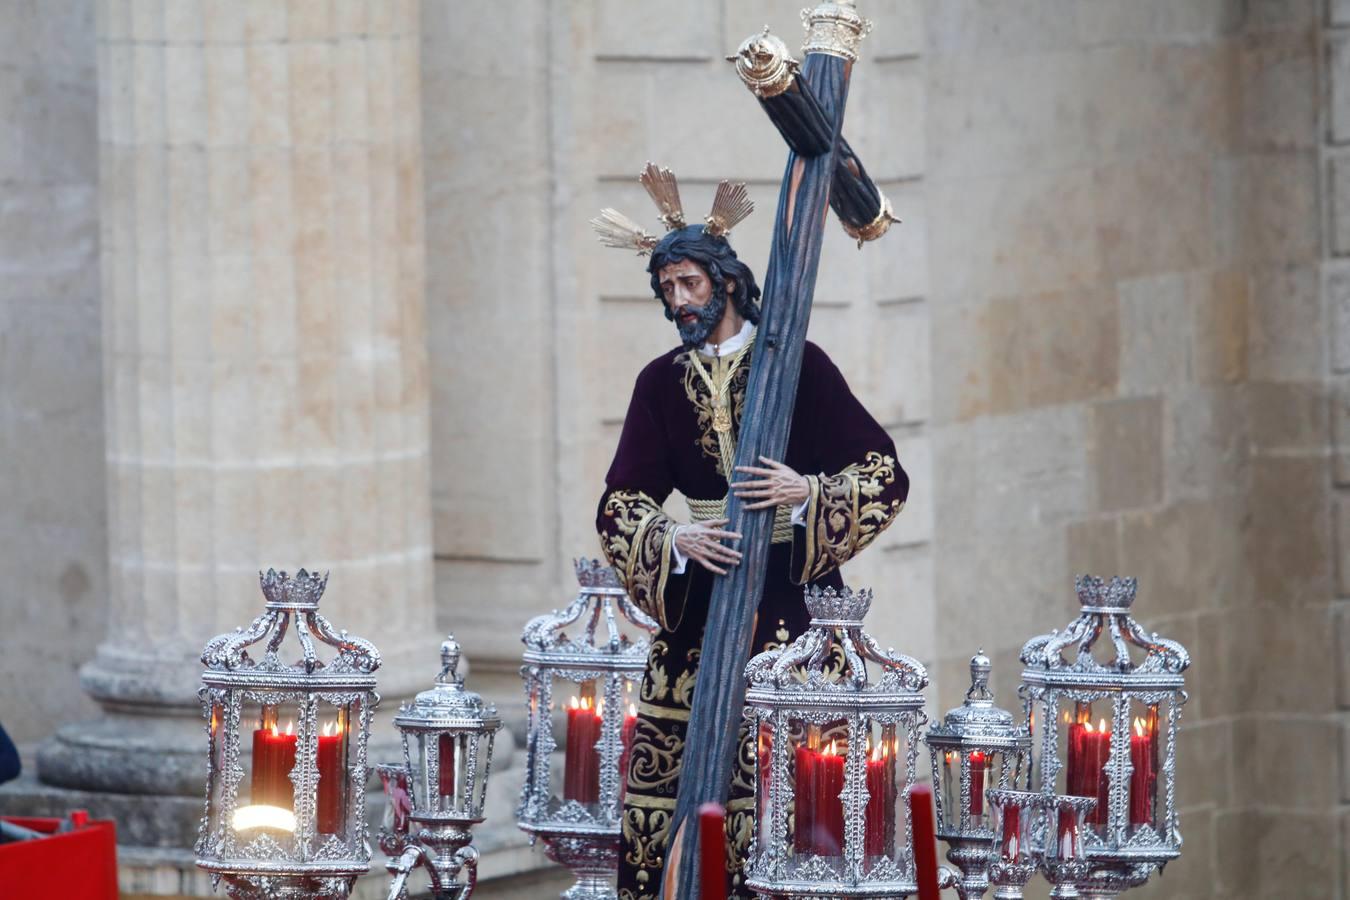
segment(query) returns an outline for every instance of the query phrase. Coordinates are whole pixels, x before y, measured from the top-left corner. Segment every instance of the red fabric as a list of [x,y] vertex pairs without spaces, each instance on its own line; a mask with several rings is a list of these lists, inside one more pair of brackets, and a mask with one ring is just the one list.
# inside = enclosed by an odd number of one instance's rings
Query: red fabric
[[88,820],[84,826],[63,834],[55,834],[61,819],[3,817],[5,822],[51,835],[44,838],[0,844],[0,896],[7,900],[52,900],[59,897],[63,900],[118,900],[115,826],[111,820]]

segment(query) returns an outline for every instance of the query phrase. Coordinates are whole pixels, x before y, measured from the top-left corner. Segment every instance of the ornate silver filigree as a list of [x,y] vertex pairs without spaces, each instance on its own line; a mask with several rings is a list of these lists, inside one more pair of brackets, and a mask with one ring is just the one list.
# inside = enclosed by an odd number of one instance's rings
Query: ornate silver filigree
[[[328,579],[301,569],[294,577],[272,569],[260,574],[260,586],[266,598],[266,610],[247,627],[213,637],[204,648],[201,699],[208,741],[206,805],[195,846],[197,865],[212,873],[213,883],[223,880],[232,898],[346,897],[357,876],[369,869],[368,829],[363,815],[366,751],[372,712],[379,701],[373,674],[380,664],[379,652],[367,641],[334,628],[317,610]],[[246,704],[265,711],[283,706],[294,710],[295,760],[289,773],[291,809],[251,800],[249,813],[273,808],[281,817],[266,825],[239,825],[240,791],[247,776],[254,775],[251,749],[246,757],[241,728],[264,728],[242,714]],[[331,716],[346,736],[339,746],[347,777],[346,802],[331,834],[318,833],[320,719]],[[294,629],[299,653],[282,657],[284,639]],[[248,648],[263,642],[261,658],[253,659]],[[320,658],[320,645],[336,651],[330,659]]]
[[[1148,875],[1179,855],[1181,843],[1176,806],[1176,726],[1186,697],[1183,674],[1190,664],[1189,654],[1179,643],[1146,632],[1130,615],[1138,584],[1134,578],[1104,579],[1084,574],[1075,583],[1081,613],[1064,629],[1027,640],[1020,654],[1024,666],[1021,689],[1033,727],[1043,730],[1034,766],[1039,773],[1039,788],[1047,797],[1055,794],[1067,761],[1060,758],[1060,720],[1069,708],[1101,701],[1109,703],[1111,736],[1105,767],[1105,824],[1086,826],[1083,841],[1086,855],[1080,885],[1094,897],[1108,897],[1146,881]],[[1165,713],[1165,729],[1152,732],[1164,740],[1159,774],[1161,791],[1152,822],[1132,822],[1130,788],[1134,767],[1131,754],[1132,705]],[[1107,651],[1101,658],[1093,654],[1099,644]]]
[[[433,686],[402,706],[393,720],[401,735],[404,756],[403,779],[409,789],[408,834],[400,836],[390,834],[384,842],[399,855],[387,867],[392,877],[389,900],[406,896],[408,877],[418,867],[428,874],[433,900],[467,900],[476,885],[478,854],[471,844],[471,827],[483,820],[494,738],[502,723],[493,706],[467,688],[458,670],[462,648],[452,633],[440,645],[441,665]],[[401,799],[390,794],[391,783],[397,791],[398,779],[384,779],[387,801],[393,804]]]
[[[622,782],[623,731],[629,691],[639,684],[645,670],[650,638],[658,624],[635,606],[625,592],[612,568],[601,560],[583,559],[574,562],[580,592],[566,608],[533,618],[521,633],[525,648],[522,670],[527,704],[526,775],[516,813],[520,827],[534,839],[543,839],[549,857],[572,870],[578,880],[563,896],[572,900],[617,900],[613,878],[617,868]],[[598,797],[593,804],[561,797],[552,781],[552,762],[558,742],[554,734],[554,687],[556,680],[593,690],[601,731],[595,746],[599,763]]]
[[[746,716],[754,734],[769,734],[768,746],[757,755],[760,766],[768,765],[768,777],[755,776],[757,793],[767,784],[767,796],[756,797],[757,809],[769,817],[768,840],[754,842],[747,865],[747,886],[761,895],[779,898],[905,896],[916,891],[908,789],[916,779],[920,727],[926,723],[922,692],[928,682],[926,669],[914,659],[880,647],[861,627],[872,600],[871,591],[811,587],[805,601],[813,619],[805,632],[790,644],[756,655],[747,664]],[[799,745],[816,751],[826,731],[830,742],[842,743],[843,784],[837,800],[842,804],[842,846],[838,855],[795,849],[792,820],[796,791],[793,767]],[[895,806],[886,811],[889,836],[881,853],[868,853],[865,824],[871,796],[868,785],[869,753],[879,754],[883,748],[895,790]],[[903,740],[904,756],[895,757]]]

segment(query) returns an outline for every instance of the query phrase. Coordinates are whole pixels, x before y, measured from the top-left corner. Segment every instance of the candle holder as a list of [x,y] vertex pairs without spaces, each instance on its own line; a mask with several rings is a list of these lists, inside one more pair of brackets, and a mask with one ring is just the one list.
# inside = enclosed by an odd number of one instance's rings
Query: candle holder
[[385,810],[381,826],[378,833],[378,846],[387,859],[386,868],[392,878],[396,873],[397,861],[410,841],[410,817],[412,798],[409,773],[405,762],[389,764],[377,764],[375,769],[380,781],[385,800]]
[[[205,810],[195,845],[198,866],[212,873],[213,886],[224,880],[229,897],[274,900],[347,897],[357,876],[369,870],[369,850],[364,812],[367,744],[372,712],[378,701],[374,673],[380,664],[380,655],[371,643],[335,629],[317,610],[328,579],[302,570],[293,577],[271,570],[259,576],[266,610],[247,627],[212,638],[200,657],[206,668],[199,694],[208,723],[208,766]],[[283,650],[283,641],[292,625],[299,648],[295,656]],[[330,660],[320,660],[314,639],[337,652]],[[262,642],[262,658],[254,660],[247,649]]]
[[1084,836],[1089,833],[1086,819],[1098,803],[1096,798],[1070,795],[1042,795],[1042,805],[1044,809],[1041,866],[1046,878],[1052,885],[1050,896],[1054,898],[1076,898],[1082,896],[1076,886],[1091,871],[1091,865],[1085,854]]
[[[389,899],[406,898],[407,879],[419,866],[429,874],[433,900],[468,900],[476,886],[478,853],[472,845],[472,826],[482,821],[494,739],[501,723],[495,709],[477,694],[467,690],[457,670],[462,650],[452,634],[441,644],[441,668],[433,687],[402,706],[393,721],[402,736],[405,784],[410,790],[406,837],[396,837],[397,825],[387,839],[382,831],[381,844],[400,849],[398,858],[389,868],[393,876]],[[394,823],[400,818],[395,807]]]
[[[628,757],[636,724],[636,706],[632,697],[644,674],[650,637],[659,626],[631,602],[612,568],[602,561],[586,559],[574,562],[581,591],[566,609],[531,619],[521,636],[526,648],[522,669],[528,705],[526,776],[517,813],[519,824],[533,839],[543,839],[548,856],[574,873],[578,881],[562,896],[571,900],[618,900],[614,882],[617,866],[622,804]],[[553,772],[554,750],[565,747],[562,785],[556,785]],[[565,739],[561,746],[554,734],[558,718],[564,718]],[[571,697],[556,701],[557,682],[570,689]]]
[[[1083,842],[1089,869],[1080,886],[1089,897],[1108,898],[1147,881],[1153,871],[1179,855],[1181,842],[1175,799],[1176,744],[1180,711],[1187,698],[1182,674],[1191,660],[1182,645],[1146,632],[1129,614],[1136,592],[1136,579],[1081,576],[1075,585],[1082,610],[1064,631],[1032,638],[1022,649],[1022,692],[1035,748],[1035,729],[1040,728],[1039,757],[1035,759],[1041,793],[1093,797],[1097,801],[1084,822]],[[1073,646],[1077,652],[1071,663],[1062,654]]]
[[995,900],[1022,900],[1024,887],[1035,874],[1039,866],[1038,857],[1033,838],[1035,821],[1043,809],[1043,795],[1034,792],[995,788],[987,791],[986,796],[993,812],[993,822],[988,879],[993,887]]
[[934,784],[941,787],[935,793],[937,812],[937,836],[950,846],[946,856],[962,873],[955,887],[962,900],[983,897],[990,884],[988,868],[995,852],[993,812],[986,800],[986,789],[1016,787],[1024,777],[1030,749],[1030,732],[1015,725],[1013,714],[994,705],[989,685],[991,662],[981,649],[970,661],[971,684],[963,704],[947,713],[942,722],[931,725],[925,738],[930,751]]
[[[747,886],[762,896],[778,898],[908,896],[916,892],[910,788],[914,783],[927,672],[917,660],[883,649],[861,628],[872,599],[871,592],[809,588],[805,601],[812,618],[809,628],[791,644],[756,655],[747,664],[746,716],[758,741],[755,784],[756,826],[747,862]],[[877,674],[870,678],[869,661]]]

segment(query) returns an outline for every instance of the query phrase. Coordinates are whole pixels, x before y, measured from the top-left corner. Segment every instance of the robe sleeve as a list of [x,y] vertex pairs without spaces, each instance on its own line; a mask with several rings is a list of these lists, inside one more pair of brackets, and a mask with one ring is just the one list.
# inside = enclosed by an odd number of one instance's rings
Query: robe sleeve
[[794,528],[791,572],[794,583],[805,584],[824,576],[858,554],[891,524],[903,507],[908,493],[909,479],[896,459],[895,443],[855,397],[838,369],[819,347],[809,343],[804,357],[801,384],[809,393],[807,403],[819,473],[808,475],[808,499],[802,526]]
[[690,575],[673,573],[673,540],[676,523],[661,510],[672,489],[673,482],[663,426],[655,411],[655,372],[649,367],[639,375],[625,419],[615,456],[606,478],[606,488],[598,507],[596,524],[604,555],[616,571],[634,603],[667,630],[674,630],[682,620]]

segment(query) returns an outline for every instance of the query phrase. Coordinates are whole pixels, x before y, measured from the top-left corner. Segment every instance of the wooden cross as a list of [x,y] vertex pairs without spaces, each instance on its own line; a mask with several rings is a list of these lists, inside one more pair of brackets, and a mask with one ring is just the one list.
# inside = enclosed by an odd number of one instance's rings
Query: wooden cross
[[[806,59],[798,71],[780,42],[766,34],[746,41],[736,59],[741,78],[756,93],[790,148],[781,188],[763,294],[763,310],[748,382],[735,465],[758,465],[759,456],[782,460],[788,443],[828,206],[832,201],[849,231],[861,240],[879,235],[891,221],[889,208],[840,136],[855,48],[868,26],[853,9],[853,0],[822,3],[807,15]],[[750,654],[754,622],[766,575],[774,509],[750,511],[731,493],[727,515],[741,532],[742,561],[714,582],[685,747],[663,894],[665,900],[696,900],[700,896],[697,811],[706,802],[725,803],[744,705],[744,667]]]

